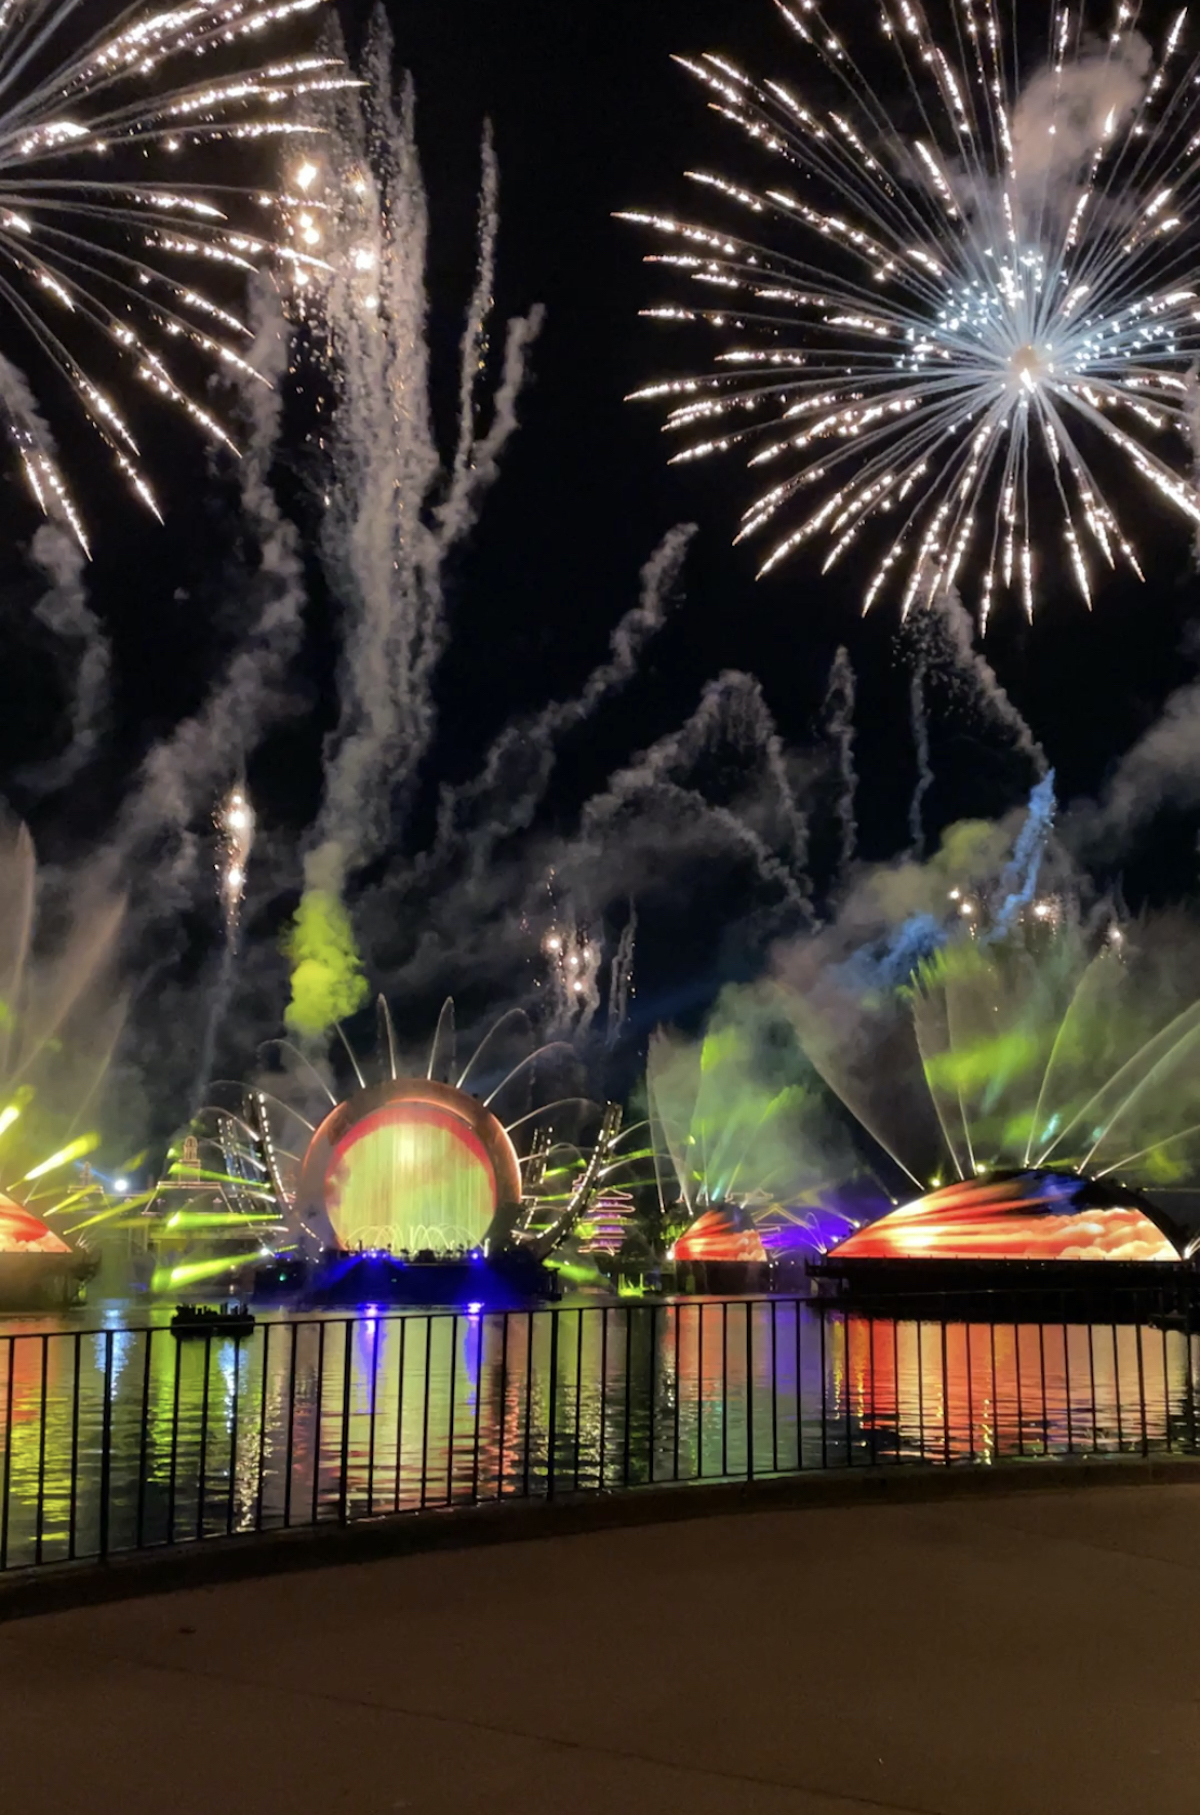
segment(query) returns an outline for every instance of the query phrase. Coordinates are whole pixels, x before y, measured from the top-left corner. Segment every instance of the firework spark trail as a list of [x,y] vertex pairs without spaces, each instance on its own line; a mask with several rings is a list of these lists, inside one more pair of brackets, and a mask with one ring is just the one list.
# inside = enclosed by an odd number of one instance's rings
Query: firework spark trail
[[241,913],[246,888],[249,859],[255,835],[255,814],[243,783],[234,786],[218,805],[214,818],[220,841],[220,855],[217,867],[219,897],[224,911],[227,944],[235,951],[239,941]]
[[858,837],[856,814],[857,775],[854,758],[855,732],[856,680],[847,649],[839,647],[831,670],[825,705],[825,728],[834,753],[839,786],[835,809],[839,830],[839,851],[834,887],[838,889],[846,886],[857,851]]
[[550,986],[548,1008],[545,1012],[546,1037],[554,1039],[580,1039],[589,1033],[600,1006],[599,978],[604,948],[577,919],[573,906],[569,901],[561,912],[554,903],[554,875],[552,871],[547,885],[554,917],[549,931],[543,941],[543,952],[547,961]]
[[[259,67],[251,58],[264,34],[320,7],[324,0],[195,0],[166,10],[95,3],[87,11],[109,15],[90,35],[71,28],[76,7],[51,0],[0,7],[0,305],[33,350],[53,367],[141,503],[159,513],[125,410],[94,373],[118,364],[123,379],[166,399],[216,441],[233,446],[226,431],[172,367],[166,348],[183,346],[230,375],[251,373],[245,350],[252,331],[206,285],[201,269],[237,275],[275,254],[294,266],[307,255],[271,242],[270,198],[204,179],[196,148],[219,141],[250,141],[308,130],[295,114],[300,98],[342,84],[328,57],[293,55]],[[34,495],[45,510],[65,517],[86,549],[83,524],[39,412],[0,374],[0,421],[18,452]],[[185,80],[179,65],[204,61],[204,74]],[[164,182],[155,172],[174,159],[177,179]]]
[[418,157],[411,84],[394,107],[391,32],[382,10],[375,11],[363,60],[364,94],[343,97],[312,116],[329,131],[321,153],[299,165],[294,178],[293,243],[318,249],[330,269],[304,273],[295,303],[323,345],[334,391],[333,425],[325,439],[332,474],[323,525],[323,558],[347,625],[340,674],[341,718],[326,765],[325,797],[305,869],[306,888],[340,895],[349,872],[391,834],[434,730],[432,678],[446,638],[445,583],[447,565],[474,527],[517,419],[529,347],[540,326],[540,310],[509,323],[503,372],[490,399],[490,426],[479,433],[481,369],[488,330],[497,225],[497,172],[489,133],[484,140],[477,277],[462,341],[459,420],[454,457],[447,474],[430,417],[426,287],[428,214]]
[[256,815],[243,780],[230,787],[214,809],[213,820],[220,844],[216,868],[219,899],[224,916],[225,936],[217,978],[203,1025],[204,1029],[192,1090],[189,1097],[189,1123],[198,1113],[211,1078],[218,1035],[229,1009],[237,974],[237,962],[241,939],[241,919],[256,828]]
[[755,82],[721,56],[679,61],[707,89],[712,107],[776,160],[775,185],[756,193],[708,171],[688,175],[750,224],[739,231],[644,211],[623,217],[657,230],[670,248],[650,261],[679,271],[714,299],[647,310],[660,320],[707,325],[722,341],[716,371],[663,382],[637,394],[669,401],[668,429],[687,438],[680,461],[743,448],[753,467],[781,473],[743,516],[744,537],[794,515],[762,561],[765,573],[818,535],[827,541],[826,570],[881,516],[893,516],[889,543],[865,590],[864,607],[895,586],[904,609],[953,588],[968,559],[980,568],[980,610],[985,624],[997,592],[1014,589],[1031,613],[1048,523],[1056,517],[1075,584],[1090,603],[1097,572],[1124,561],[1140,573],[1133,544],[1092,466],[1097,452],[1125,479],[1137,476],[1198,525],[1200,497],[1187,461],[1187,373],[1200,347],[1200,258],[1191,217],[1200,196],[1200,60],[1183,51],[1184,12],[1155,51],[1132,28],[1138,9],[1121,4],[1105,44],[1087,35],[1083,10],[1052,4],[1051,63],[1018,88],[1019,47],[1002,0],[945,0],[954,28],[939,39],[920,0],[880,0],[883,30],[900,65],[901,112],[920,127],[908,136],[876,98],[883,87],[860,70],[814,0],[774,0],[786,24],[844,93],[843,107],[810,106],[781,81]]

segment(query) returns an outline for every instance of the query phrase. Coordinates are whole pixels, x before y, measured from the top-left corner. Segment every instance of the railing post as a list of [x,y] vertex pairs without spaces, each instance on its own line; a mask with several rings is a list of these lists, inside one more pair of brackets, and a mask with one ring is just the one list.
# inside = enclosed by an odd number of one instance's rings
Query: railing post
[[421,1471],[419,1507],[423,1512],[427,1504],[429,1427],[430,1417],[432,1338],[433,1317],[430,1312],[425,1314],[425,1341],[423,1379],[422,1435],[421,1444]]
[[324,1400],[325,1351],[327,1322],[323,1319],[318,1322],[318,1332],[315,1399],[313,1418],[313,1471],[310,1524],[316,1526],[319,1522]]
[[681,1329],[682,1303],[677,1300],[671,1311],[674,1342],[673,1469],[672,1480],[678,1483],[680,1466],[680,1436],[682,1387],[681,1364]]
[[[152,1372],[152,1355],[153,1329],[147,1329],[143,1363],[141,1410],[142,1428],[140,1433],[135,1542],[137,1549],[144,1548],[145,1532],[146,1481],[148,1467],[149,1407]],[[76,1383],[74,1404],[72,1473],[74,1474],[77,1449],[78,1413],[78,1380],[79,1346],[76,1340]],[[74,1540],[74,1529],[72,1525],[72,1556]]]
[[748,1298],[745,1302],[746,1368],[747,1467],[747,1479],[752,1482],[754,1475],[755,1448],[754,1435],[753,1368],[753,1328],[752,1319],[753,1301]]
[[1146,1387],[1143,1348],[1143,1331],[1144,1305],[1140,1291],[1134,1298],[1135,1335],[1138,1370],[1138,1393],[1142,1440],[1142,1453],[1145,1458],[1149,1456],[1149,1439],[1147,1415]]
[[582,1306],[576,1313],[576,1342],[574,1416],[574,1492],[579,1493],[581,1482],[582,1402],[584,1363],[584,1310]]
[[471,1504],[478,1504],[479,1498],[481,1428],[481,1415],[485,1373],[485,1342],[486,1314],[478,1314],[475,1320],[477,1329],[475,1370],[476,1374],[472,1470]]
[[234,1364],[230,1434],[230,1461],[226,1524],[226,1535],[233,1535],[236,1509],[237,1459],[239,1435],[239,1401],[241,1377],[241,1348],[242,1338],[239,1334],[234,1336]]
[[456,1433],[457,1347],[459,1316],[456,1311],[452,1316],[448,1400],[447,1460],[446,1475],[446,1508],[452,1507],[453,1502]]
[[41,1563],[43,1559],[45,1508],[46,1441],[49,1348],[50,1336],[48,1332],[42,1336],[39,1424],[37,1503],[35,1529],[35,1563]]
[[497,1503],[504,1499],[504,1474],[508,1385],[509,1326],[510,1313],[506,1310],[502,1314],[501,1354],[498,1401],[499,1405],[497,1450]]
[[265,1465],[267,1442],[267,1417],[269,1362],[270,1324],[263,1324],[263,1332],[259,1411],[255,1530],[260,1532],[263,1524],[265,1481]]
[[535,1336],[535,1313],[531,1309],[526,1316],[525,1391],[524,1398],[524,1442],[522,1488],[522,1498],[527,1500],[530,1495],[532,1428],[532,1406]]
[[648,1420],[647,1443],[647,1483],[652,1486],[655,1481],[656,1411],[658,1373],[657,1318],[658,1305],[652,1302],[650,1306],[650,1338],[648,1348]]
[[547,1466],[547,1499],[553,1499],[555,1495],[556,1445],[557,1417],[557,1389],[560,1312],[559,1307],[552,1307],[550,1312],[551,1318],[550,1371],[549,1390]]
[[283,1517],[284,1529],[290,1528],[293,1485],[294,1458],[295,1407],[298,1338],[299,1324],[293,1323],[291,1327],[291,1335],[288,1379],[287,1426],[285,1453],[285,1471]]
[[339,1499],[339,1523],[344,1527],[348,1521],[349,1453],[352,1371],[352,1321],[348,1316],[344,1326],[344,1350]]
[[632,1368],[633,1346],[633,1319],[634,1313],[632,1305],[627,1305],[625,1314],[626,1328],[624,1371],[624,1402],[622,1486],[628,1488],[630,1484],[630,1467],[632,1424]]
[[828,1447],[826,1385],[826,1304],[821,1300],[818,1304],[818,1317],[820,1338],[821,1448],[821,1466],[824,1470],[828,1465]]
[[606,1302],[599,1310],[602,1319],[601,1340],[600,1391],[600,1409],[597,1486],[599,1491],[603,1491],[605,1483],[608,1401],[607,1383],[608,1375],[608,1329],[609,1307]]
[[400,1336],[398,1362],[397,1410],[395,1441],[395,1512],[401,1511],[405,1377],[406,1335],[409,1319],[403,1315],[400,1320]]
[[15,1349],[16,1336],[9,1336],[7,1340],[8,1348],[7,1360],[4,1433],[5,1448],[2,1487],[0,1491],[0,1570],[7,1568],[10,1518],[11,1482],[11,1470],[13,1439],[13,1416]]
[[[74,1334],[73,1361],[69,1520],[68,1549],[68,1560],[74,1561],[76,1555],[78,1502],[78,1476],[82,1334],[79,1330]],[[139,1512],[139,1546],[141,1542]],[[141,1471],[144,1477],[144,1464]],[[144,1427],[148,1421],[144,1418]]]
[[943,1451],[944,1465],[948,1467],[952,1458],[951,1435],[950,1378],[948,1348],[947,1305],[943,1297],[941,1308],[941,1349],[943,1428]]
[[110,1329],[105,1332],[104,1396],[102,1416],[99,1524],[99,1554],[101,1561],[106,1560],[109,1551],[110,1523],[109,1504],[111,1484],[112,1444],[112,1389],[114,1349],[113,1333]]
[[380,1320],[377,1314],[372,1323],[371,1376],[369,1399],[369,1427],[367,1509],[368,1518],[374,1515],[374,1477],[376,1442],[376,1410],[379,1336]]

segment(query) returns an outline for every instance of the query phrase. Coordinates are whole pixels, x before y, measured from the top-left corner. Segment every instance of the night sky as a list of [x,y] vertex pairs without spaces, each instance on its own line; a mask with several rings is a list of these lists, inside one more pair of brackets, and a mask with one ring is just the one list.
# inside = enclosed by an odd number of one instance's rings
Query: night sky
[[[611,0],[605,8],[540,0],[395,0],[397,62],[413,70],[432,215],[432,324],[440,398],[452,396],[457,338],[472,271],[480,122],[493,119],[502,180],[498,316],[543,303],[548,311],[519,431],[470,552],[453,577],[453,636],[436,685],[441,727],[416,816],[416,836],[438,783],[468,776],[504,722],[580,685],[636,594],[638,570],[673,523],[700,525],[686,568],[686,596],[629,689],[566,748],[538,828],[540,860],[614,768],[682,723],[706,683],[729,668],[757,675],[785,741],[799,752],[815,743],[831,660],[844,643],[857,673],[861,854],[882,860],[902,849],[916,769],[908,723],[912,646],[888,605],[860,619],[863,563],[825,580],[803,559],[757,583],[753,551],[730,546],[752,482],[734,459],[670,471],[655,408],[621,401],[643,382],[689,364],[689,346],[636,312],[675,293],[640,260],[650,243],[611,216],[625,206],[695,207],[682,169],[707,162],[754,174],[734,131],[707,112],[700,91],[669,55],[723,49],[751,69],[803,76],[798,51],[766,0]],[[244,575],[230,473],[172,423],[140,410],[168,519],[159,531],[97,472],[84,498],[98,529],[90,595],[114,642],[114,700],[104,749],[68,792],[46,796],[28,782],[28,765],[62,747],[66,693],[54,640],[29,612],[38,590],[21,557],[35,524],[19,480],[6,468],[0,498],[9,531],[0,568],[0,788],[30,821],[51,860],[77,862],[103,842],[138,763],[202,698],[241,631]],[[1056,768],[1060,803],[1099,792],[1120,756],[1157,720],[1172,690],[1193,678],[1199,652],[1188,630],[1196,599],[1186,533],[1147,502],[1136,513],[1150,584],[1108,583],[1090,616],[1065,588],[1049,593],[1032,628],[1009,602],[1002,603],[985,652]],[[336,617],[315,578],[309,639],[283,720],[246,758],[261,815],[267,898],[253,897],[248,944],[273,953],[299,886],[299,842],[319,799],[321,738],[332,722]],[[931,732],[936,781],[928,802],[928,827],[1015,808],[1031,784],[1029,765],[960,698],[934,695]],[[1189,891],[1196,852],[1194,815],[1172,811],[1154,816],[1106,860],[1133,901]],[[690,968],[701,998],[720,983],[729,947],[708,924],[689,937],[683,901],[679,951],[655,974],[672,936],[649,927],[639,983],[646,1016],[677,1001]],[[179,1001],[203,980],[213,916],[199,903],[166,941]],[[281,454],[280,486],[303,485],[305,454],[299,442]],[[265,966],[254,1013],[269,1021],[278,971]],[[363,9],[343,9],[349,33],[362,28]],[[821,788],[814,795],[814,835],[821,839]]]

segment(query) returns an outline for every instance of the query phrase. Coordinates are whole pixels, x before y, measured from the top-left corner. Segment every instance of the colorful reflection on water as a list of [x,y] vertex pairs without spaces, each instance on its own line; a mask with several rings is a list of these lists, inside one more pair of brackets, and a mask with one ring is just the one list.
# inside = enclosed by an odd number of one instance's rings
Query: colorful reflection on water
[[262,1321],[250,1336],[177,1342],[167,1328],[0,1331],[0,1566],[13,1567],[233,1532],[503,1499],[671,1482],[907,1462],[994,1464],[1014,1457],[1193,1449],[1195,1338],[1142,1324],[968,1322],[857,1316],[807,1300],[775,1299],[568,1307],[529,1313],[371,1315]]

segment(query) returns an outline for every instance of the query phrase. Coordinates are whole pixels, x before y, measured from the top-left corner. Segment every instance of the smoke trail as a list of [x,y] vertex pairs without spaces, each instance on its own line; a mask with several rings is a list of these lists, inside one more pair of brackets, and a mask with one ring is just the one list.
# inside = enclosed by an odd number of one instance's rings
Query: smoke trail
[[531,345],[541,326],[541,310],[509,322],[503,371],[491,397],[487,430],[479,432],[481,378],[490,314],[498,223],[498,176],[490,130],[484,135],[476,278],[461,344],[458,423],[454,456],[446,473],[432,422],[427,325],[428,206],[417,151],[413,86],[407,81],[395,105],[391,30],[382,8],[375,8],[363,60],[364,89],[326,103],[325,194],[331,225],[322,254],[332,269],[302,297],[305,313],[318,322],[334,387],[334,413],[321,553],[345,626],[339,678],[340,721],[327,749],[324,798],[304,867],[305,890],[340,899],[350,872],[394,838],[434,731],[433,677],[446,639],[446,569],[474,527],[515,428]]
[[606,1045],[611,1050],[619,1041],[628,1021],[629,1003],[633,989],[637,926],[636,908],[631,900],[628,920],[622,931],[610,967]]
[[[812,911],[808,880],[801,867],[807,854],[807,828],[793,792],[781,743],[755,678],[731,671],[708,685],[692,718],[611,777],[604,790],[585,804],[576,859],[613,870],[612,841],[618,830],[623,837],[622,873],[630,879],[662,875],[665,850],[680,860],[689,852],[725,852],[743,861],[775,897],[785,917],[800,925],[811,924]],[[717,757],[726,773],[705,788],[706,771]],[[731,756],[742,760],[743,770],[731,773]]]
[[202,1107],[206,1090],[212,1076],[217,1036],[230,1007],[236,972],[236,948],[228,939],[223,945],[219,967],[207,1012],[203,1020],[203,1032],[192,1084],[188,1099],[187,1122],[191,1123]]
[[28,766],[17,776],[21,784],[41,794],[63,789],[91,759],[103,730],[108,705],[111,656],[109,643],[88,603],[84,580],[88,560],[74,533],[51,521],[40,526],[31,542],[31,557],[50,582],[50,588],[35,604],[34,613],[63,642],[76,648],[70,715],[70,740],[66,749],[49,761]]
[[931,760],[928,719],[926,713],[924,687],[925,668],[919,663],[912,679],[910,693],[911,719],[918,772],[918,778],[910,806],[909,825],[911,849],[918,859],[923,856],[925,848],[924,801],[934,781]]
[[1029,905],[1035,894],[1048,838],[1052,829],[1055,810],[1054,772],[1052,770],[1034,789],[1030,799],[1028,816],[1015,845],[1012,858],[1000,881],[1001,901],[993,915],[992,926],[986,936],[988,943],[1004,938],[1021,909]]
[[855,730],[856,680],[847,649],[838,647],[830,675],[824,709],[825,730],[835,749],[839,787],[835,810],[840,832],[838,861],[835,887],[845,887],[857,850],[856,794],[857,776],[854,759]]
[[1135,31],[1112,38],[1059,67],[1045,66],[1025,84],[1014,107],[1011,125],[1013,172],[1030,208],[1045,200],[1057,200],[1060,205],[1072,205],[1087,166],[1101,147],[1124,128],[1146,94],[1153,56],[1150,44]]
[[246,381],[241,402],[248,432],[238,472],[245,526],[257,543],[258,564],[250,590],[256,613],[242,641],[200,712],[180,725],[148,754],[119,822],[114,845],[115,860],[122,864],[167,842],[164,858],[156,865],[154,909],[173,909],[190,895],[201,846],[191,830],[201,801],[208,801],[228,773],[231,751],[249,752],[287,700],[287,674],[302,637],[305,590],[298,532],[282,512],[270,483],[283,406],[278,386],[287,368],[289,337],[276,292],[265,278],[252,288],[250,316],[255,336],[247,360],[267,383]]
[[532,717],[506,726],[492,746],[478,775],[462,787],[444,789],[439,808],[436,856],[443,857],[468,840],[470,866],[477,872],[489,862],[498,844],[531,825],[557,763],[561,738],[585,724],[603,703],[635,676],[644,647],[663,627],[695,528],[685,524],[669,532],[642,571],[639,603],[621,618],[611,637],[609,659],[594,670],[579,693],[569,700],[552,703]]
[[515,817],[517,832],[530,828],[530,839],[493,840],[490,814],[502,821],[508,804],[505,777],[513,772],[519,785],[542,776],[540,759],[530,768],[499,766],[494,793],[482,791],[426,856],[397,858],[390,875],[364,894],[357,908],[363,939],[390,994],[435,1005],[452,987],[465,999],[490,997],[499,990],[511,1001],[515,978],[525,973],[531,926],[546,928],[542,895],[551,869],[582,922],[625,921],[631,902],[652,939],[666,932],[668,968],[686,945],[699,952],[703,973],[695,988],[702,998],[711,966],[743,968],[760,962],[765,941],[813,924],[804,860],[808,833],[791,774],[809,771],[783,748],[755,679],[728,673],[709,686],[688,722],[611,776],[597,793],[580,799],[576,824],[538,832],[533,811],[545,794],[540,778]]
[[[232,757],[249,752],[289,702],[289,670],[302,638],[306,595],[298,532],[281,511],[270,482],[282,410],[279,383],[287,369],[289,337],[275,290],[262,278],[250,290],[250,320],[255,334],[248,360],[266,383],[247,380],[240,401],[245,426],[243,456],[237,468],[245,536],[258,561],[247,585],[248,627],[201,709],[148,752],[120,815],[104,859],[113,878],[138,867],[151,884],[139,892],[139,914],[131,916],[130,935],[136,940],[143,997],[154,1010],[142,1017],[138,1058],[143,1086],[151,1100],[201,1100],[215,1049],[240,973],[226,939],[215,978],[206,979],[207,1009],[198,1008],[193,991],[169,980],[187,937],[181,915],[207,880],[210,841],[195,829],[215,791],[227,782]],[[198,1013],[206,1016],[198,1054],[180,1039],[180,1025],[194,1026]]]
[[64,787],[89,760],[97,742],[107,704],[111,654],[107,640],[87,602],[84,580],[87,564],[87,542],[58,474],[56,445],[23,374],[0,354],[0,413],[8,418],[12,438],[20,450],[31,488],[48,519],[35,533],[29,552],[50,583],[50,589],[39,601],[34,612],[56,636],[79,647],[70,717],[71,741],[66,750],[47,763],[29,766],[17,779],[35,791],[47,793]]
[[1167,807],[1189,810],[1200,804],[1200,681],[1193,681],[1171,693],[1156,723],[1121,757],[1098,802],[1073,804],[1064,831],[1067,841],[1080,855],[1094,862],[1109,860],[1121,853],[1158,812]]
[[627,818],[633,801],[640,798],[648,805],[689,797],[683,824],[711,814],[710,831],[736,832],[736,844],[753,859],[763,878],[782,886],[788,901],[808,916],[811,910],[809,881],[804,869],[808,854],[808,825],[797,799],[788,757],[756,678],[731,670],[706,686],[694,714],[676,731],[668,735],[611,778],[602,794],[588,805],[587,813],[597,825],[607,818]]
[[1046,756],[1025,720],[999,682],[991,666],[974,645],[975,625],[956,594],[939,593],[924,612],[910,614],[904,630],[914,645],[925,675],[934,673],[955,692],[966,686],[974,706],[1010,736],[1016,748],[1029,759],[1039,780],[1045,777],[1048,767]]

